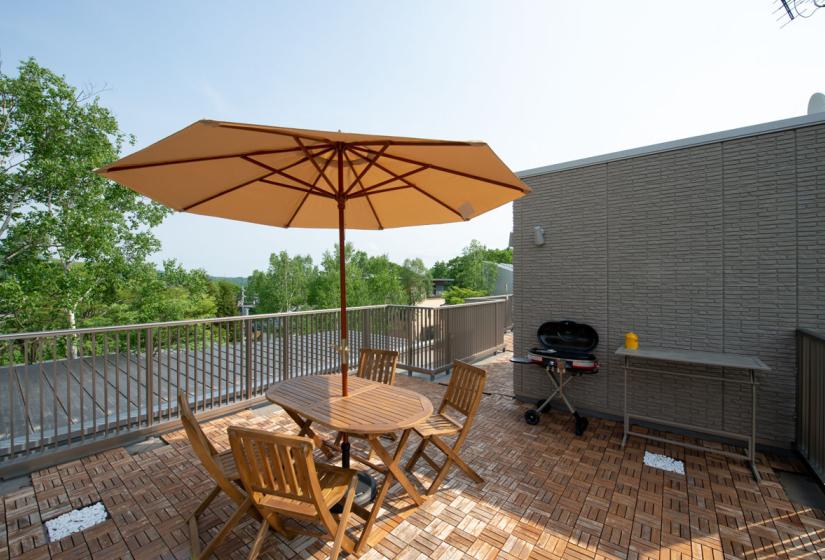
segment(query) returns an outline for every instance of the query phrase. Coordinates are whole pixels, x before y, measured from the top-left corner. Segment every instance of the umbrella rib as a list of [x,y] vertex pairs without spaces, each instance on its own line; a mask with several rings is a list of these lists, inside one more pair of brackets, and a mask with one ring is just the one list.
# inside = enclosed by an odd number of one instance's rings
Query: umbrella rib
[[[362,190],[366,190],[361,182],[361,180],[366,174],[372,166],[374,162],[378,160],[384,152],[388,149],[389,145],[384,145],[381,149],[378,155],[376,155],[373,159],[369,160],[369,162],[361,172],[362,173],[357,174],[355,179],[345,192],[345,196],[349,194],[356,185],[357,184],[361,185]],[[347,159],[350,165],[350,167],[354,169],[352,162],[347,155]],[[350,148],[346,147],[345,150]]]
[[[369,195],[365,193],[365,197],[370,208],[378,225],[380,230],[385,229],[370,199]],[[357,184],[361,187],[363,193],[365,192],[363,184],[361,181],[361,176],[357,175],[355,180]],[[344,156],[352,169],[353,165],[349,155],[345,149],[344,152]],[[377,157],[370,163],[375,163],[373,162],[378,159]]]
[[225,128],[229,128],[250,131],[277,135],[282,136],[286,136],[294,138],[298,136],[305,139],[317,142],[322,142],[328,144],[333,144],[332,140],[323,137],[297,133],[294,130],[286,131],[279,129],[260,126],[248,125],[237,123],[229,123],[219,122],[218,126]]
[[[244,158],[245,160],[260,166],[271,171],[274,174],[281,175],[289,179],[308,187],[311,191],[326,192],[314,185],[299,178],[287,173],[281,169],[277,169],[252,159]],[[290,164],[290,168],[311,158],[305,156],[301,161]]]
[[269,172],[267,173],[215,194],[188,206],[183,208],[183,211],[188,211],[195,207],[230,193],[247,186],[257,181],[266,179],[274,174],[283,173],[282,169],[286,169],[298,164],[306,160],[300,160],[289,165],[279,170],[255,160],[242,154],[241,159],[265,169]]
[[[524,188],[501,181],[476,175],[436,165],[429,164],[430,168],[447,173],[472,179],[523,192],[528,192]],[[401,156],[386,153],[382,156],[393,159],[416,165],[428,165],[426,163]],[[353,147],[353,149],[362,150],[371,154],[376,154],[375,150],[361,147]]]
[[[284,148],[286,149],[266,150],[232,154],[191,158],[153,162],[142,164],[127,164],[101,168],[100,171],[109,172],[155,167],[160,166],[202,162],[226,159],[239,158],[244,156],[267,155],[299,151],[299,148]],[[313,148],[321,146],[313,146]]]
[[[423,166],[399,175],[395,175],[391,178],[372,185],[364,190],[365,192],[370,193],[383,186],[392,183],[396,181],[420,172],[427,169],[427,166]],[[411,188],[409,187],[401,187],[404,188]],[[363,195],[358,194],[359,197]],[[385,192],[384,190],[379,192]]]
[[[326,163],[322,172],[321,168],[315,160],[313,156],[309,158],[315,168],[323,178],[333,192],[335,192],[336,188],[325,174],[325,171],[327,167]],[[300,148],[307,155],[309,155],[306,147],[298,136],[294,136],[293,138]],[[327,161],[330,162],[332,158]],[[317,183],[317,177],[315,183]]]
[[414,146],[433,147],[450,146],[462,146],[469,147],[483,144],[480,142],[458,141],[437,141],[425,140],[421,141],[409,140],[375,140],[373,141],[363,141],[349,142],[348,145],[353,146],[391,145],[394,146]]
[[255,182],[269,177],[273,173],[267,173],[258,177],[257,177],[210,196],[195,203],[184,207],[180,210],[185,211],[189,211],[193,208],[210,201],[230,193],[247,186]]
[[321,196],[334,199],[335,197],[332,195],[323,191],[314,191],[297,186],[270,180],[271,179],[264,178],[260,181],[274,186],[290,189],[306,194],[310,195]]
[[449,210],[465,221],[467,220],[460,212],[438,198],[422,189],[405,178],[403,178],[380,164],[376,162],[375,166],[400,180],[407,185],[422,194]]
[[[311,192],[307,192],[304,196],[288,221],[284,227],[289,228],[299,212],[308,198]],[[324,175],[327,168],[332,160],[331,156],[325,163],[323,168],[313,182],[313,186],[320,179],[321,175]],[[320,192],[324,192],[326,196],[325,191],[317,190]],[[333,198],[335,196],[329,195]]]
[[354,194],[349,197],[350,199],[362,197],[370,195],[375,195],[400,190],[410,189],[414,187],[407,185],[401,186],[393,187],[381,190],[375,191],[371,188],[369,192],[365,191],[360,191]]

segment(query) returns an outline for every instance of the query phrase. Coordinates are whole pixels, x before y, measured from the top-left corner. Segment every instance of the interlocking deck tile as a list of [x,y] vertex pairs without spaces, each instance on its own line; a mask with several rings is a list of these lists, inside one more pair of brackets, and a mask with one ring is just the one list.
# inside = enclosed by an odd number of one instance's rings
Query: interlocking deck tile
[[[521,418],[526,407],[512,399],[512,371],[508,353],[487,362],[490,379],[477,421],[461,454],[486,479],[483,485],[475,485],[454,468],[437,494],[415,511],[397,484],[391,491],[372,534],[379,541],[362,555],[363,560],[487,558],[545,560],[574,559],[673,560],[677,559],[726,560],[741,558],[825,558],[825,512],[790,503],[772,468],[797,469],[801,467],[789,459],[758,454],[762,483],[755,484],[745,463],[720,456],[631,438],[625,449],[621,448],[621,425],[593,417],[584,437],[575,437],[570,416],[556,411],[544,414],[538,426],[527,426]],[[2,497],[0,507],[0,560],[11,558],[189,558],[189,538],[185,519],[214,484],[194,458],[182,429],[162,436],[167,445],[133,455],[119,448],[34,473],[30,485]],[[111,515],[104,523],[55,543],[47,543],[43,521],[101,499]],[[266,416],[244,411],[205,424],[205,432],[219,450],[228,449],[227,427],[235,423],[294,433],[294,424],[283,412]],[[265,544],[263,558],[327,558],[330,544],[305,536],[288,541],[271,533]],[[217,558],[245,558],[258,527],[251,518],[242,522],[218,550]],[[230,499],[219,496],[200,518],[201,547],[215,534],[235,508]],[[645,450],[684,460],[687,475],[681,477],[642,465]],[[398,374],[398,384],[426,394],[437,404],[446,387]],[[435,473],[421,461],[415,472],[419,484],[428,484]],[[356,531],[358,520],[353,518],[350,529]]]

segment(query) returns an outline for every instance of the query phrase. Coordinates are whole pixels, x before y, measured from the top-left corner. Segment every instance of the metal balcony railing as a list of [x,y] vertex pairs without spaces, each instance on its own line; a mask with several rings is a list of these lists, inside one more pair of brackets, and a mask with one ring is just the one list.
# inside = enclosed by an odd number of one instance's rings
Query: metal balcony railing
[[[189,396],[190,405],[203,418],[218,416],[262,401],[268,385],[289,378],[338,370],[339,310],[311,311],[43,332],[0,335],[0,475],[5,477],[136,440],[150,434],[174,429],[178,424],[176,399],[179,388]],[[434,376],[449,369],[454,360],[468,360],[502,349],[507,301],[496,301],[436,308],[384,305],[348,309],[349,338],[353,367],[357,367],[358,352],[362,346],[399,351],[399,368]]]
[[798,368],[796,447],[823,483],[825,483],[825,336],[808,330],[800,329],[797,332],[797,370]]

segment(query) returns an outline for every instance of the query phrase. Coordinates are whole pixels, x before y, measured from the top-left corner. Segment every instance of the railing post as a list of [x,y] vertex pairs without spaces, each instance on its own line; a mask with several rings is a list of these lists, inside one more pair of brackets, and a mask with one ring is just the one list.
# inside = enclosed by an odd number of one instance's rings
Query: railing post
[[153,365],[152,355],[153,353],[153,336],[151,328],[147,328],[145,337],[146,355],[146,405],[147,425],[151,426],[153,424],[154,416]]
[[411,376],[413,372],[411,368],[413,365],[414,354],[413,345],[413,318],[415,309],[409,307],[406,309],[408,318],[406,331],[407,344],[407,357],[406,361],[408,368],[408,375]]
[[362,322],[362,331],[361,348],[372,348],[370,337],[371,337],[370,328],[370,321],[372,312],[371,308],[364,310]]
[[279,320],[281,327],[282,345],[281,343],[282,353],[282,369],[281,380],[289,379],[290,375],[290,363],[289,365],[290,353],[289,349],[290,345],[289,322],[289,316],[282,316]]
[[252,343],[252,320],[248,318],[244,320],[246,325],[245,334],[246,341],[245,346],[246,360],[245,364],[246,368],[246,375],[247,399],[251,399],[253,391],[253,369],[252,350],[253,352]]

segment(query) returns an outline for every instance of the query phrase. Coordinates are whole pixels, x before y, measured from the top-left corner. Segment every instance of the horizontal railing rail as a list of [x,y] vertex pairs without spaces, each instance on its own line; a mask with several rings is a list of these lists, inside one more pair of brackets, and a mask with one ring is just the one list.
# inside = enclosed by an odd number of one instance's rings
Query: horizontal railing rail
[[797,414],[796,447],[822,482],[825,483],[825,335],[806,329],[798,329],[797,334]]
[[[148,434],[174,428],[178,424],[177,393],[183,391],[194,411],[205,418],[263,401],[267,386],[288,378],[337,371],[339,364],[338,354],[340,310],[308,311],[0,335],[0,478],[49,464],[53,460],[79,456]],[[348,310],[348,337],[354,368],[361,348],[369,347],[399,351],[399,368],[434,376],[448,370],[455,359],[468,360],[502,349],[507,302],[498,301],[433,308],[389,305],[352,308]]]
[[502,294],[500,295],[484,296],[465,298],[464,303],[479,303],[499,300],[503,300],[506,302],[504,323],[506,330],[512,330],[513,326],[514,308],[514,299],[512,294]]

